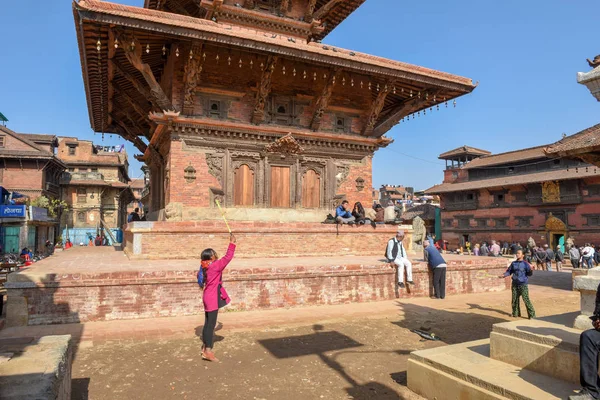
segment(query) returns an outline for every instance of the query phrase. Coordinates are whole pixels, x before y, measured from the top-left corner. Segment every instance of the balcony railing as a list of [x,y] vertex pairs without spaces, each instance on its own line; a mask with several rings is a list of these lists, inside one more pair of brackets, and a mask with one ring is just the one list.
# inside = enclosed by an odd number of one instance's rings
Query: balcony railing
[[46,182],[45,190],[53,194],[58,194],[59,192],[60,186],[54,183],[48,182]]
[[444,208],[449,211],[466,210],[470,210],[477,209],[478,205],[478,204],[477,200],[468,200],[470,201],[458,202],[447,202],[444,204]]

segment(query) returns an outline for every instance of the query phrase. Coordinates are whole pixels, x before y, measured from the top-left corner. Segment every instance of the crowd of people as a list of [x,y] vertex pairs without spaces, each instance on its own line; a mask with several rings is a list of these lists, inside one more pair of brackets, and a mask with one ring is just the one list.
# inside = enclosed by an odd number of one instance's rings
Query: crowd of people
[[335,223],[353,225],[355,224],[362,225],[368,224],[374,227],[378,224],[399,224],[401,221],[400,217],[402,210],[400,206],[391,203],[384,207],[380,204],[376,204],[372,207],[366,208],[360,202],[356,202],[352,208],[347,200],[345,200],[335,209],[335,217],[332,217],[331,221]]

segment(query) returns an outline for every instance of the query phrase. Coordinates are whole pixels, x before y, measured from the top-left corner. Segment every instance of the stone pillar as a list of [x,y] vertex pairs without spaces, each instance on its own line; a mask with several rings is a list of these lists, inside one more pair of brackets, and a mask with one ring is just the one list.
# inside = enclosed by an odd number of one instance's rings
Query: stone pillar
[[575,319],[574,326],[577,329],[586,330],[592,328],[592,324],[589,318],[593,313],[595,308],[595,304],[596,294],[600,285],[600,266],[589,270],[587,276],[578,276],[573,279],[573,290],[576,290],[580,292],[580,302],[581,314]]

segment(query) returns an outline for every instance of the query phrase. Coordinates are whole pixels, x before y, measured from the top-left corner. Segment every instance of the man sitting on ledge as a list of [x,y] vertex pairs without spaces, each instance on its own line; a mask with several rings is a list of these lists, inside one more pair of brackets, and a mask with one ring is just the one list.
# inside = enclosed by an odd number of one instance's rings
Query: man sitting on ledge
[[344,200],[341,205],[336,208],[336,221],[339,223],[344,224],[348,224],[353,225],[355,222],[355,218],[351,213],[349,210],[350,206],[348,201]]
[[408,258],[406,251],[403,245],[404,234],[405,234],[403,230],[398,230],[395,238],[389,240],[386,250],[386,257],[392,268],[396,265],[398,276],[398,285],[401,289],[405,287],[404,280],[404,272],[406,268],[407,283],[412,285],[414,284],[412,276],[412,264]]
[[600,399],[600,379],[598,375],[598,367],[600,348],[600,284],[596,294],[594,315],[591,317],[594,329],[587,330],[580,335],[580,382],[583,388],[580,393],[569,397],[569,400],[589,400]]

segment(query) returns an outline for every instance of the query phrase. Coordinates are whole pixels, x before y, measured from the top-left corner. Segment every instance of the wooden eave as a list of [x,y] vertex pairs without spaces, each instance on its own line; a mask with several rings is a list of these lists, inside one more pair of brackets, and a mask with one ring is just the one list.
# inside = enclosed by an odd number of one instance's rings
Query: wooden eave
[[[192,42],[203,43],[206,49],[220,48],[223,54],[235,52],[253,57],[278,56],[283,62],[300,63],[322,69],[320,73],[339,69],[347,84],[353,79],[356,86],[362,81],[368,102],[374,102],[387,84],[391,87],[386,95],[374,129],[374,136],[381,136],[404,116],[439,105],[470,92],[477,86],[469,79],[421,67],[345,50],[322,44],[294,42],[281,35],[258,34],[254,31],[190,17],[102,2],[81,0],[73,5],[88,108],[93,130],[124,135],[123,124],[128,124],[133,128],[123,137],[132,135],[145,136],[152,139],[153,123],[142,112],[162,112],[131,84],[131,79],[144,83],[141,74],[127,62],[123,50],[113,51],[111,47],[115,30],[134,36],[141,46],[150,45],[152,49],[149,55],[142,52],[143,62],[149,65],[155,77],[160,78],[165,64],[160,48],[165,44],[170,54],[176,46],[183,52]],[[140,106],[135,110],[128,108],[126,98],[130,98]],[[119,92],[127,91],[127,96],[115,96],[115,88],[107,83],[115,82]],[[316,86],[313,96],[318,96],[321,90]],[[101,43],[101,52],[96,49],[98,39]],[[123,71],[115,72],[115,62]],[[123,73],[130,78],[125,80]]]

